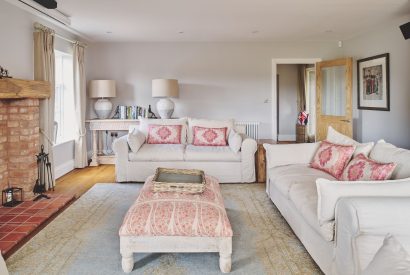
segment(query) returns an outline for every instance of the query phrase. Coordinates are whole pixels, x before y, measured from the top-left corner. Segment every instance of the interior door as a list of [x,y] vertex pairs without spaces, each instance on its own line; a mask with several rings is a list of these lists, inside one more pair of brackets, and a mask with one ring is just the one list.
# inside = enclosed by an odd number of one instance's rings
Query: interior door
[[332,126],[336,130],[350,137],[353,135],[352,118],[352,58],[344,58],[340,59],[320,62],[316,64],[316,97],[317,101],[316,108],[316,140],[319,141],[326,139],[328,126]]

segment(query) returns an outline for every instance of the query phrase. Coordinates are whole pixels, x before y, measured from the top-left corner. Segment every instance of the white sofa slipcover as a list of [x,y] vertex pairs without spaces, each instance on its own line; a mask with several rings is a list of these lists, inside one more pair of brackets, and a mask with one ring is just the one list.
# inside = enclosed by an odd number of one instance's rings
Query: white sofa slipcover
[[318,217],[318,199],[316,183],[316,179],[323,178],[331,181],[335,180],[331,175],[309,167],[310,162],[319,144],[304,144],[272,145],[264,144],[267,156],[267,176],[266,191],[269,196],[322,271],[328,274],[341,274],[345,275],[360,274],[368,264],[382,244],[384,237],[389,233],[393,234],[409,252],[410,250],[410,201],[410,194],[406,197],[343,197],[337,202],[334,219],[320,223]]
[[[115,165],[117,182],[141,182],[145,181],[147,177],[155,173],[156,168],[160,167],[171,168],[196,169],[204,170],[206,174],[216,177],[223,183],[242,183],[255,182],[255,153],[257,149],[257,142],[243,134],[239,134],[242,136],[242,142],[240,150],[237,154],[228,146],[195,146],[190,144],[188,139],[188,144],[148,144],[144,143],[136,152],[132,152],[129,147],[126,136],[121,137],[113,143],[113,147],[116,157]],[[220,126],[233,124],[233,120],[220,121],[204,120],[191,120],[197,124],[204,123],[210,127]],[[166,124],[185,123],[186,119],[180,119],[178,120],[165,120]],[[146,133],[149,121],[144,120],[140,127],[142,132]],[[192,125],[189,125],[183,135],[189,135]],[[159,124],[161,120],[155,120],[155,123]]]

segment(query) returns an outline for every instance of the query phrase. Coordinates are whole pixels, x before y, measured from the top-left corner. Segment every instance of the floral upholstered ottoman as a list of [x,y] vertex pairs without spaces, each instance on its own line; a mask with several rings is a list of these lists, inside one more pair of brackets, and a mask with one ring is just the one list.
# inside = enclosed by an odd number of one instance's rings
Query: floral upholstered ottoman
[[220,258],[219,262],[221,271],[225,273],[230,272],[231,268],[232,238],[233,233],[224,205],[218,180],[206,175],[206,186],[204,192],[200,194],[188,194],[169,192],[153,193],[152,175],[146,181],[135,203],[131,206],[126,215],[119,231],[120,239],[120,250],[122,257],[122,269],[128,273],[132,271],[134,263],[133,258],[133,253],[213,252],[219,252]]

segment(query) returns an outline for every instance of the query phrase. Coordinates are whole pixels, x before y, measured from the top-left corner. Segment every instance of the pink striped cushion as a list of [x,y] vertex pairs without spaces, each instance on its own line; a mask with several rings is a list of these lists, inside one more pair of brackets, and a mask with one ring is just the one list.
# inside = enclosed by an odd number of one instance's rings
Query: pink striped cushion
[[147,179],[136,201],[127,212],[122,225],[119,231],[119,236],[180,236],[203,237],[231,237],[233,234],[229,220],[226,213],[218,181],[215,178],[206,176],[206,187],[203,193],[195,195],[171,192],[166,192],[156,193],[152,192],[152,176]]
[[218,128],[208,128],[204,127],[194,126],[193,129],[193,145],[198,146],[227,146],[226,138],[227,128],[228,127]]
[[151,124],[148,128],[148,134],[147,143],[150,144],[181,144],[181,137],[182,125],[157,125]]
[[375,161],[368,158],[363,154],[360,154],[350,161],[350,162],[345,169],[341,177],[341,180],[346,181],[358,181],[385,180],[389,180],[393,172],[397,165],[394,163],[380,163]]
[[326,141],[322,141],[311,163],[311,167],[328,173],[338,179],[339,179],[342,174],[344,169],[350,160],[355,150],[355,146],[340,145],[331,143]]

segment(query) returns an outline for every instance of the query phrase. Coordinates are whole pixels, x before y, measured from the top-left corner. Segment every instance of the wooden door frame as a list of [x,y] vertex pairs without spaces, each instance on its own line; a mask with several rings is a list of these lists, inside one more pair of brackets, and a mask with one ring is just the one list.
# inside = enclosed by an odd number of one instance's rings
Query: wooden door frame
[[[346,58],[341,58],[332,60],[328,60],[320,62],[316,68],[316,121],[317,119],[316,128],[316,140],[319,141],[325,139],[325,134],[323,139],[320,138],[319,120],[324,121],[328,121],[333,119],[338,120],[350,120],[351,128],[349,132],[344,134],[353,138],[353,87],[353,60],[350,56]],[[333,67],[335,66],[346,66],[345,72],[346,76],[346,88],[345,86],[346,94],[346,112],[344,117],[339,116],[325,115],[322,114],[321,105],[321,100],[322,88],[320,83],[321,81],[321,68],[328,67]]]
[[[292,59],[272,59],[272,97],[271,95],[272,101],[272,139],[277,141],[278,137],[278,126],[277,119],[279,119],[277,115],[277,103],[278,105],[277,98],[277,65],[296,64],[314,64],[314,65],[316,69],[316,63],[322,61],[322,58],[296,58]],[[296,119],[297,113],[296,115],[295,113],[295,121]]]

